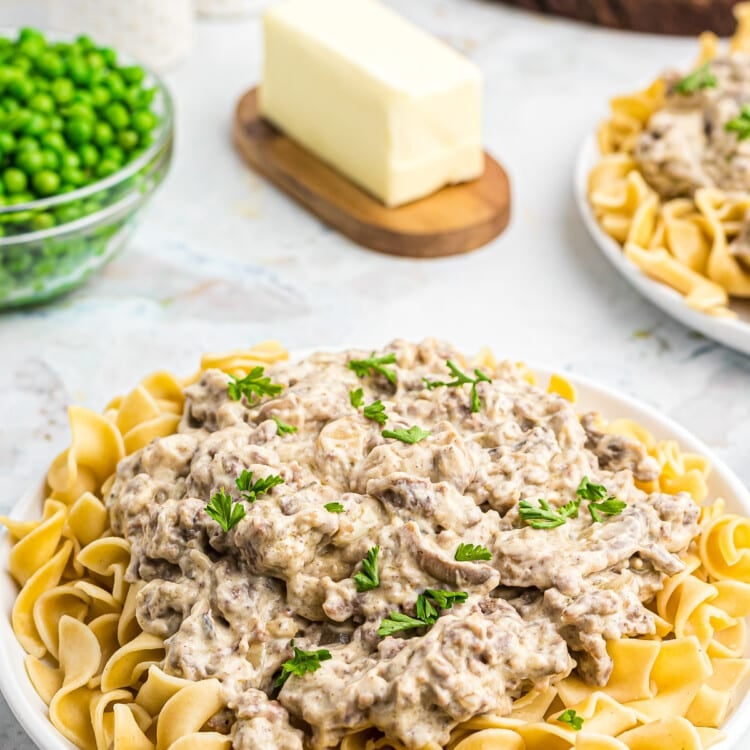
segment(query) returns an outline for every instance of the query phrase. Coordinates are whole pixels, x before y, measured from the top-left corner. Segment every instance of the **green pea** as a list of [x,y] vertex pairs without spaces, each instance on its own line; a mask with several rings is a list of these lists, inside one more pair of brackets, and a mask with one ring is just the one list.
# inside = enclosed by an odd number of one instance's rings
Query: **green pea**
[[32,27],[23,27],[19,29],[18,36],[18,41],[21,42],[25,41],[29,39],[38,39],[44,42],[45,38],[44,35],[39,30]]
[[60,175],[63,183],[75,187],[83,185],[86,181],[86,177],[84,173],[80,168],[73,166],[63,166]]
[[73,103],[82,103],[91,106],[93,105],[93,96],[91,92],[85,89],[77,89],[72,100]]
[[95,166],[99,160],[100,155],[98,149],[93,144],[87,143],[80,146],[78,150],[79,155],[84,166],[89,168]]
[[56,225],[54,214],[47,212],[42,212],[33,216],[30,222],[32,229],[39,231],[48,229]]
[[33,62],[31,59],[24,55],[16,53],[9,60],[12,66],[20,70],[25,73],[28,73],[33,67]]
[[70,77],[76,84],[84,86],[89,83],[91,76],[91,70],[85,59],[81,57],[72,57],[68,64],[68,72]]
[[144,70],[140,66],[134,65],[132,66],[125,66],[120,68],[119,71],[125,81],[129,84],[137,84],[142,82],[145,76]]
[[110,48],[106,47],[101,47],[99,51],[108,67],[112,68],[116,66],[117,62],[117,56],[114,50]]
[[90,140],[93,132],[93,126],[89,120],[81,118],[74,118],[68,121],[65,131],[67,136],[71,143],[78,145],[86,143]]
[[131,125],[133,129],[139,133],[149,133],[156,125],[156,117],[150,110],[137,110],[131,114]]
[[13,152],[16,147],[16,138],[10,131],[4,130],[0,130],[0,151],[6,154]]
[[74,83],[68,78],[62,77],[53,81],[51,91],[53,98],[60,104],[64,104],[72,101],[75,91]]
[[104,111],[104,116],[115,129],[124,129],[128,126],[130,118],[126,107],[118,102],[114,102],[106,107]]
[[109,89],[113,99],[119,99],[125,96],[127,89],[122,76],[118,73],[113,71],[109,73],[103,81],[103,84]]
[[63,118],[58,115],[54,114],[48,117],[48,127],[50,131],[59,132],[63,130],[64,126],[64,122]]
[[17,155],[16,161],[16,166],[28,175],[31,176],[44,169],[45,165],[45,160],[42,151],[38,150],[26,150]]
[[27,191],[23,191],[8,197],[8,205],[18,205],[34,201],[34,196]]
[[80,208],[74,204],[69,204],[57,208],[54,213],[56,219],[59,224],[63,224],[77,220],[81,215]]
[[23,132],[29,135],[39,136],[46,132],[48,127],[47,118],[40,114],[35,112],[34,111],[23,129]]
[[138,133],[133,130],[121,130],[118,134],[118,143],[124,151],[131,151],[137,147],[139,139]]
[[88,53],[86,57],[89,66],[92,70],[99,69],[103,68],[107,66],[106,62],[103,56],[99,51],[93,51]]
[[23,54],[32,60],[38,59],[46,50],[46,44],[43,38],[34,38],[22,41],[19,45],[18,48]]
[[61,57],[57,52],[48,49],[37,61],[37,67],[40,72],[52,79],[58,78],[64,75],[66,68],[65,63]]
[[30,98],[34,94],[35,88],[33,82],[28,78],[21,78],[10,81],[7,87],[7,91],[15,98],[24,101]]
[[11,167],[4,170],[3,175],[3,180],[7,193],[21,193],[27,189],[28,181],[26,174],[19,169]]
[[94,106],[98,108],[105,107],[112,99],[111,91],[103,85],[93,87],[91,93]]
[[92,39],[87,35],[79,35],[76,39],[73,46],[82,51],[83,52],[87,52],[91,50],[95,49],[95,45]]
[[93,140],[96,145],[103,147],[112,143],[115,136],[114,131],[109,123],[102,121],[98,121],[94,127]]
[[49,114],[53,112],[55,108],[55,101],[49,94],[40,92],[33,95],[28,101],[28,105],[31,109],[44,114]]
[[126,157],[123,150],[120,146],[112,144],[103,149],[102,154],[102,158],[107,160],[116,162],[121,166],[124,162]]
[[89,215],[96,212],[101,209],[101,204],[96,198],[92,198],[83,202],[82,207],[82,211],[85,215]]
[[63,114],[70,119],[83,119],[91,121],[95,120],[96,116],[92,108],[87,104],[79,102],[72,104],[63,111]]
[[31,150],[32,151],[36,151],[40,149],[40,145],[39,141],[35,138],[31,136],[23,136],[18,140],[16,149],[19,153]]
[[45,133],[40,137],[40,141],[43,146],[47,148],[55,151],[59,154],[63,153],[67,148],[66,142],[61,133],[54,131]]
[[60,186],[60,176],[51,170],[43,170],[36,173],[32,178],[32,183],[35,190],[40,194],[44,196],[48,196],[54,194]]
[[73,167],[75,168],[81,166],[81,159],[79,155],[73,151],[65,150],[61,152],[61,162],[64,167]]
[[59,154],[55,151],[51,149],[43,149],[41,152],[44,162],[44,167],[53,171],[60,168],[61,162]]
[[115,161],[107,159],[103,159],[99,163],[96,169],[96,175],[100,178],[104,178],[113,174],[120,169],[120,165]]
[[32,81],[34,85],[36,93],[44,92],[48,92],[50,88],[50,83],[48,79],[44,77],[34,75],[36,76],[32,76]]
[[3,108],[7,113],[11,113],[15,112],[19,110],[21,106],[18,101],[14,99],[9,97],[4,97],[0,102]]

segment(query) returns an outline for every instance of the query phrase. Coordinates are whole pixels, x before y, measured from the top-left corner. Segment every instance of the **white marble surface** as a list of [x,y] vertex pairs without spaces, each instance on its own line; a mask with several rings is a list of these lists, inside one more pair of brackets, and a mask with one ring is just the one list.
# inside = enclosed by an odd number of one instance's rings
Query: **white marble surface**
[[[488,343],[499,353],[587,375],[658,406],[714,447],[746,483],[750,483],[750,359],[710,343],[665,317],[628,287],[593,246],[576,215],[571,192],[573,162],[579,143],[605,110],[607,96],[644,81],[674,60],[689,60],[697,47],[692,41],[616,33],[529,15],[479,0],[391,0],[403,12],[477,61],[486,76],[484,124],[486,145],[506,166],[513,180],[514,216],[510,229],[490,246],[466,256],[436,261],[401,260],[362,250],[328,229],[245,168],[233,151],[228,133],[235,99],[259,78],[260,30],[257,19],[199,22],[192,57],[168,75],[178,106],[177,148],[172,171],[126,251],[86,287],[52,306],[0,317],[0,510],[8,509],[23,490],[40,479],[49,461],[68,441],[65,406],[73,401],[97,408],[151,370],[165,367],[188,373],[202,351],[236,347],[268,337],[277,337],[291,347],[332,346],[361,342],[383,344],[393,337],[441,336],[471,350]],[[0,747],[30,750],[33,746],[0,703]]]

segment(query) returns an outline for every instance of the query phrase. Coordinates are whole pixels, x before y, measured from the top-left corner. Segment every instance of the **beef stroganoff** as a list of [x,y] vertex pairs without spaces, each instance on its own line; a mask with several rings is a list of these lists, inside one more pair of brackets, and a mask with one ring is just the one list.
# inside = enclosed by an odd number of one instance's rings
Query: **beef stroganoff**
[[707,505],[706,462],[624,420],[607,423],[599,414],[577,414],[570,384],[557,376],[544,391],[525,367],[484,355],[471,362],[447,344],[429,340],[418,345],[397,341],[381,351],[323,352],[292,363],[276,344],[204,359],[199,374],[183,384],[164,372],[152,376],[101,415],[72,409],[73,445],[54,462],[48,477],[50,492],[41,522],[4,521],[16,541],[9,567],[21,589],[13,614],[14,630],[27,652],[28,675],[49,707],[52,723],[78,747],[117,750],[395,748],[661,748],[671,741],[696,750],[716,742],[747,672],[744,619],[750,610],[749,521],[724,513],[721,499]]

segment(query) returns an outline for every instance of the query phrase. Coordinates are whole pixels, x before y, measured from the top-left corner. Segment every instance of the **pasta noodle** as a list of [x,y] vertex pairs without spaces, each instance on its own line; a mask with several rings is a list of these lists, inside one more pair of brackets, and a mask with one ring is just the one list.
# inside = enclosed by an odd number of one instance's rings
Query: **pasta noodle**
[[[665,103],[666,81],[660,77],[645,90],[614,98],[610,105],[610,118],[601,125],[598,132],[598,142],[601,158],[591,171],[588,180],[588,199],[602,229],[622,246],[626,256],[647,275],[671,287],[682,294],[690,307],[713,316],[737,317],[730,307],[730,296],[750,297],[750,270],[730,252],[729,243],[740,234],[750,203],[750,193],[725,191],[713,188],[698,188],[692,198],[675,198],[663,201],[644,179],[633,156],[636,144],[649,120]],[[739,28],[729,44],[732,52],[750,51],[750,4],[744,3],[735,7]],[[697,64],[702,65],[714,59],[719,51],[718,39],[712,34],[706,33],[700,36],[700,52]]]
[[[183,405],[182,387],[199,376],[180,381],[163,371],[145,379],[129,395],[112,400],[102,416],[76,406],[70,409],[72,445],[53,462],[48,477],[48,495],[39,521],[2,520],[14,543],[8,565],[20,590],[11,615],[16,636],[28,655],[25,662],[28,678],[49,708],[49,720],[65,738],[84,750],[230,750],[233,736],[217,731],[210,720],[225,708],[218,679],[191,682],[163,671],[164,645],[159,637],[142,632],[135,617],[135,599],[144,582],[128,584],[125,575],[131,557],[127,541],[111,534],[103,499],[118,461],[150,440],[176,431]],[[722,499],[707,505],[709,464],[704,457],[682,451],[675,441],[659,440],[631,419],[599,423],[600,429],[639,441],[660,466],[659,479],[641,485],[645,491],[688,492],[701,507],[701,533],[685,558],[685,570],[665,580],[652,605],[657,617],[657,636],[607,641],[614,668],[604,688],[591,687],[574,674],[545,690],[531,692],[516,700],[509,716],[479,715],[454,729],[447,750],[661,750],[666,747],[701,750],[721,739],[720,728],[731,712],[750,671],[750,660],[746,659],[746,619],[750,611],[750,519],[726,513]],[[200,364],[240,375],[288,356],[280,346],[272,341],[247,351],[206,355]],[[619,101],[620,129],[606,143],[622,144],[633,123],[641,121],[658,92],[655,88],[640,99]],[[368,730],[345,737],[340,750],[402,750],[399,744]],[[547,390],[575,402],[575,388],[561,375],[551,377]],[[559,719],[570,709],[585,721],[579,732]],[[484,350],[473,364],[490,369],[497,364],[491,353]],[[674,206],[672,216],[678,223],[691,214],[688,205]],[[535,376],[527,368],[524,375],[533,383]]]

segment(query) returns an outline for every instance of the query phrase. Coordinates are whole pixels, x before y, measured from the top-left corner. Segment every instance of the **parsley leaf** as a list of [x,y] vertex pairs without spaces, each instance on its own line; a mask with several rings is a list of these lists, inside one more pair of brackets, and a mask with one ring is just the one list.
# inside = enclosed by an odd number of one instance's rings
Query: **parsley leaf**
[[430,431],[423,430],[419,427],[415,425],[408,429],[384,430],[381,433],[384,438],[390,438],[397,439],[408,444],[414,444],[419,442],[430,435]]
[[577,731],[582,729],[584,722],[583,717],[579,716],[574,709],[566,709],[557,717],[557,721],[567,724]]
[[235,481],[237,487],[240,491],[242,496],[247,502],[254,503],[259,496],[266,493],[273,487],[285,483],[280,475],[271,475],[253,482],[253,472],[243,470],[241,474]]
[[475,413],[479,411],[481,407],[481,402],[477,390],[477,384],[480,382],[486,382],[491,383],[492,381],[489,377],[478,369],[473,370],[476,377],[472,378],[461,371],[452,360],[447,360],[446,365],[454,377],[453,381],[430,381],[426,378],[423,379],[428,390],[432,390],[438,387],[458,387],[467,384],[471,384],[471,412]]
[[378,568],[378,562],[379,546],[375,546],[369,550],[362,562],[362,570],[353,576],[358,592],[365,592],[377,588],[380,583]]
[[277,434],[279,435],[296,433],[298,428],[294,426],[288,424],[276,417],[272,416],[273,421],[276,423],[277,429]]
[[440,590],[426,589],[424,595],[428,597],[434,601],[440,609],[451,609],[454,603],[464,603],[468,598],[468,593],[463,591],[456,591]]
[[281,672],[275,683],[275,687],[279,688],[283,686],[287,680],[291,675],[302,676],[307,673],[311,673],[317,671],[320,667],[322,661],[330,660],[332,657],[330,651],[323,649],[315,651],[307,651],[300,649],[294,645],[294,640],[292,640],[291,645],[294,651],[294,657],[286,661],[282,664]]
[[345,512],[345,508],[342,503],[338,502],[332,502],[324,505],[324,508],[328,511],[334,513],[341,513]]
[[467,561],[488,560],[492,560],[492,554],[488,549],[481,545],[476,545],[468,543],[460,543],[456,551],[454,560],[459,561]]
[[611,497],[601,502],[590,502],[589,507],[589,511],[594,522],[603,522],[602,513],[609,516],[618,515],[626,508],[626,503],[613,497]]
[[742,141],[750,137],[750,107],[748,104],[744,104],[741,109],[740,115],[728,121],[724,127],[727,132],[735,132],[739,141]]
[[545,499],[538,499],[538,506],[533,505],[529,500],[523,500],[519,503],[520,515],[524,521],[534,528],[541,529],[550,529],[563,525],[569,517],[577,518],[581,500],[578,498],[559,508],[553,508]]
[[430,597],[429,597],[424,593],[417,596],[416,607],[416,613],[418,618],[425,624],[433,624],[439,618],[439,611]]
[[584,476],[579,485],[576,491],[577,497],[591,501],[597,501],[607,498],[609,493],[604,485],[592,483],[587,476]]
[[397,611],[392,611],[390,615],[382,620],[377,631],[380,638],[385,637],[401,631],[423,627],[427,624],[421,620]]
[[240,378],[234,375],[230,375],[231,381],[228,383],[227,390],[230,400],[239,401],[244,395],[247,399],[251,403],[256,396],[260,399],[264,396],[274,397],[279,395],[283,389],[282,385],[272,383],[269,376],[263,376],[264,370],[263,366],[257,366],[250,371],[244,378]]
[[385,412],[385,406],[379,399],[364,408],[363,413],[365,417],[376,422],[382,426],[386,423],[388,418]]
[[705,63],[694,71],[686,76],[677,83],[674,88],[675,92],[682,95],[689,95],[705,88],[716,88],[718,84],[718,80],[712,72],[708,63]]
[[396,360],[395,352],[376,358],[374,350],[370,357],[362,360],[349,360],[348,367],[352,370],[361,378],[371,374],[377,373],[383,375],[391,384],[395,384],[397,376],[395,369],[384,367],[388,364],[395,364]]
[[230,530],[239,523],[245,515],[245,508],[241,502],[234,502],[231,496],[227,493],[225,489],[221,488],[218,492],[213,495],[209,503],[205,508],[206,513],[217,522],[225,533]]
[[359,408],[364,402],[364,394],[362,388],[358,388],[358,389],[350,391],[349,396],[351,405],[355,408]]

